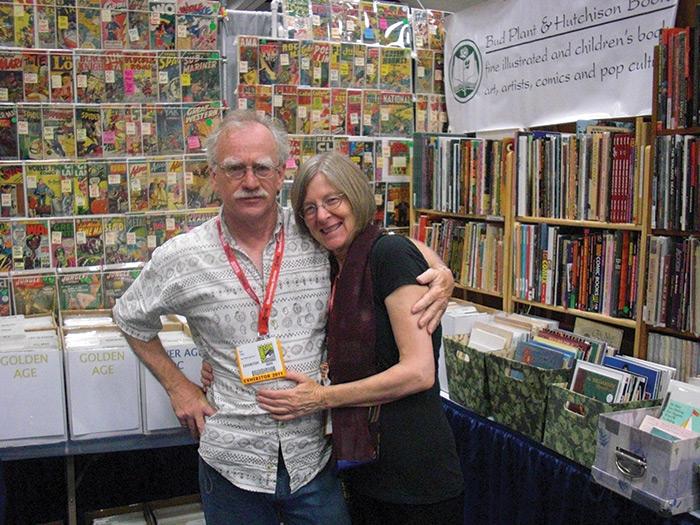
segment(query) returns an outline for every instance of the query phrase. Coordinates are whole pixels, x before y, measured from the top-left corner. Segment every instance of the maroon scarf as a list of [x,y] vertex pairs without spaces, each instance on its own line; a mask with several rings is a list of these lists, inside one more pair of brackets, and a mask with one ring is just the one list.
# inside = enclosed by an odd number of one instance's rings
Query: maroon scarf
[[[332,384],[345,383],[371,376],[377,372],[375,349],[375,325],[374,294],[370,262],[370,256],[374,241],[383,233],[375,225],[368,225],[352,242],[341,272],[335,278],[334,304],[329,316],[327,332],[329,374]],[[378,421],[370,425],[370,410],[376,411],[378,407],[344,407],[332,409],[332,443],[336,461],[367,462],[377,459],[379,442]]]

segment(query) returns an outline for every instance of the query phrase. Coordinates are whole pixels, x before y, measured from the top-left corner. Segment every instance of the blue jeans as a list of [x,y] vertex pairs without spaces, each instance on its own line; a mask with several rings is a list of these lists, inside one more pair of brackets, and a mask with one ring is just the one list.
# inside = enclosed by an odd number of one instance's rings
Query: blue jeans
[[315,478],[295,492],[291,494],[287,469],[280,455],[278,464],[276,494],[261,493],[244,490],[235,486],[200,458],[199,463],[199,482],[202,501],[207,525],[278,525],[282,521],[286,525],[350,525],[350,518],[339,481],[336,474],[333,460],[329,462]]

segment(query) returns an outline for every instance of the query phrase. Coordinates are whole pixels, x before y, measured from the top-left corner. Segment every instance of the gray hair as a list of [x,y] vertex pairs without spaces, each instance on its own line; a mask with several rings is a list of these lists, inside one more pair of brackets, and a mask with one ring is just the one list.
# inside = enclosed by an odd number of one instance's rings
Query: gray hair
[[351,209],[359,232],[372,222],[376,209],[374,198],[366,177],[362,173],[359,167],[348,157],[337,152],[332,151],[313,156],[302,164],[294,179],[291,191],[291,201],[297,224],[302,231],[309,232],[301,213],[308,187],[313,178],[320,173],[324,175],[332,186],[344,195],[351,207]]
[[252,110],[233,110],[228,112],[216,130],[207,137],[205,144],[208,166],[213,169],[217,163],[216,157],[218,144],[221,137],[226,135],[231,131],[237,131],[256,123],[261,125],[268,129],[273,136],[276,146],[279,165],[283,166],[286,162],[289,156],[290,149],[288,139],[287,132],[279,121],[268,116],[260,114]]

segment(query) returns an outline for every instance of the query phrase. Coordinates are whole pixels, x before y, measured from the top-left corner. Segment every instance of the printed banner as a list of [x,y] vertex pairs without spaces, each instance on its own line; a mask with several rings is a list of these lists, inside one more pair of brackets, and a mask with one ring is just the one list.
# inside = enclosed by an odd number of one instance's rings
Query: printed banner
[[651,113],[654,46],[658,43],[660,28],[674,25],[677,0],[622,0],[606,1],[574,0],[564,3],[557,0],[503,0],[498,2],[484,2],[464,10],[448,18],[445,54],[447,80],[445,87],[450,125],[453,132],[518,128],[588,119],[644,115]]

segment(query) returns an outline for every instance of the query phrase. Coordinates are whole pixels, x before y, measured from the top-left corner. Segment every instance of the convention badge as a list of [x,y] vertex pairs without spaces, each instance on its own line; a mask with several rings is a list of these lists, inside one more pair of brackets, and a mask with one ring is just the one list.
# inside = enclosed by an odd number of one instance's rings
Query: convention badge
[[283,351],[281,343],[278,338],[269,338],[236,347],[236,357],[242,383],[247,384],[274,379],[286,377],[286,368],[283,357]]

